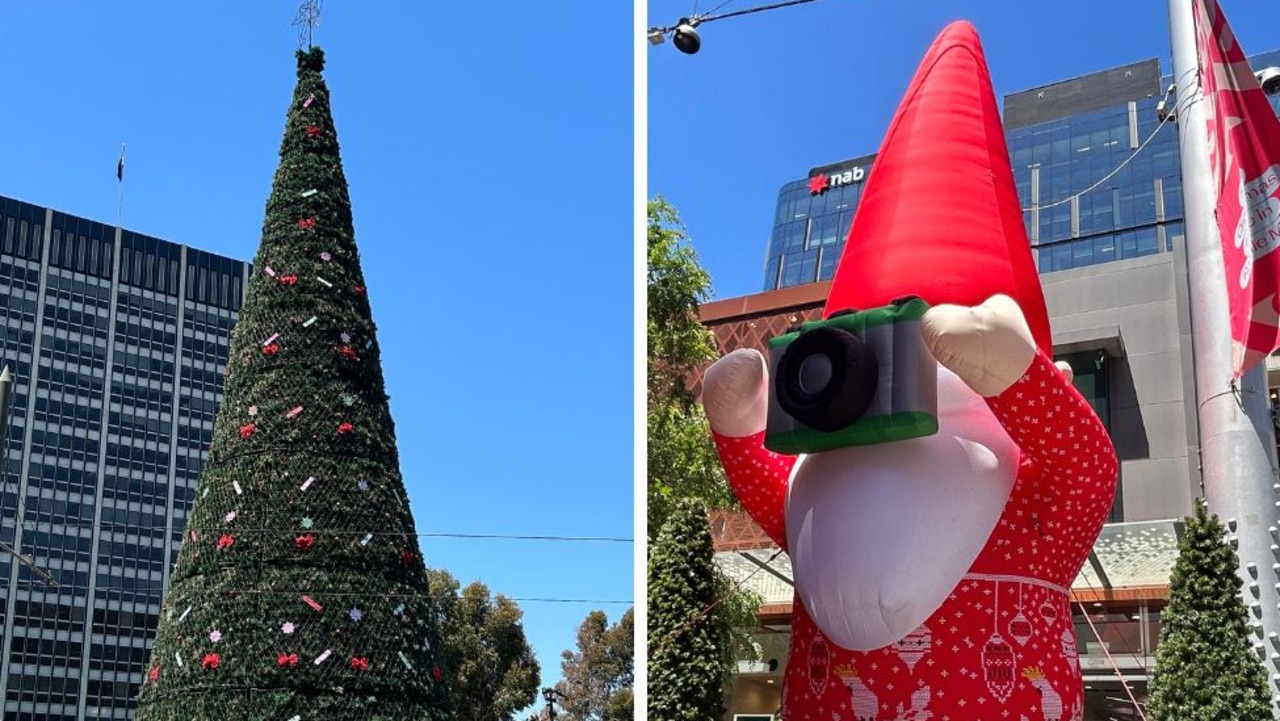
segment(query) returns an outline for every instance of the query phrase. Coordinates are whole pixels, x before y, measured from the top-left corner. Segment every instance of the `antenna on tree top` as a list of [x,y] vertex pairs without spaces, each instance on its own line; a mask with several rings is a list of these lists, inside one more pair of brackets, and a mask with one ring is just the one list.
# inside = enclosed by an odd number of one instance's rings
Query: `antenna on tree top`
[[313,33],[321,24],[321,6],[322,0],[303,0],[291,24],[299,28],[299,47],[305,40],[306,48],[311,49],[313,42]]

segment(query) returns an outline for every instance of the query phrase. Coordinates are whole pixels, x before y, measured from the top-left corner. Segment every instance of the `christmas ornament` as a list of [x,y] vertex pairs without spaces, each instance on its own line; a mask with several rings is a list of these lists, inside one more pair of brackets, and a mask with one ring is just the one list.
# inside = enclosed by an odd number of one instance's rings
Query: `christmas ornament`
[[284,666],[291,667],[298,665],[298,657],[296,653],[286,653],[282,652],[278,654],[277,661],[278,666],[286,667]]
[[357,360],[357,354],[355,350],[349,346],[343,346],[339,348],[339,352],[342,357],[348,360],[353,361]]
[[231,511],[226,514],[225,518],[225,522],[229,523],[235,520],[237,516],[236,511]]
[[263,271],[270,277],[276,277],[276,272],[271,266],[266,266]]
[[325,251],[320,253],[320,257],[322,261],[329,262],[332,257],[329,252]]
[[367,670],[369,666],[367,658],[359,657],[353,657],[351,660],[351,666],[353,670],[360,671]]
[[321,665],[325,661],[331,656],[332,652],[331,650],[326,650],[320,654],[313,662],[314,665]]
[[211,642],[215,643],[219,642],[222,638],[222,634],[219,630],[215,629],[209,633],[209,638]]
[[302,324],[304,328],[309,327],[314,324],[318,320],[317,316],[312,316]]
[[310,230],[315,228],[316,224],[316,217],[310,217],[308,218],[300,219],[298,222],[298,228],[305,230]]
[[216,653],[206,653],[202,660],[202,668],[207,669],[217,669],[220,662],[220,656]]
[[309,551],[312,547],[314,543],[314,537],[309,533],[295,538],[295,544],[297,548],[303,551]]
[[308,529],[312,528],[313,524],[313,520],[309,517],[305,517],[301,519],[301,524],[303,528]]
[[354,427],[350,422],[345,422],[339,425],[336,432],[340,434],[346,434],[350,433],[354,431]]
[[288,286],[292,286],[296,285],[298,279],[297,275],[289,274],[291,275],[284,275],[280,276],[279,280],[282,285]]
[[307,135],[313,137],[319,136],[321,132],[320,128],[316,126],[308,126],[306,130]]
[[313,483],[316,479],[313,477],[308,477],[300,487],[300,490],[305,492]]
[[315,189],[311,189],[302,192],[301,195],[302,198],[307,198],[317,194],[319,192]]
[[154,666],[150,668],[149,677],[152,682],[157,682],[159,678],[160,674],[160,666]]
[[329,288],[332,288],[332,283],[322,277],[316,276],[316,280],[324,285]]
[[248,439],[254,432],[256,428],[255,423],[250,423],[240,427],[239,434],[241,439]]
[[322,606],[308,595],[302,596],[302,600],[313,609],[318,612],[322,612]]
[[218,550],[224,550],[231,547],[234,543],[234,536],[230,534],[222,534],[216,544]]
[[302,413],[303,407],[299,405],[295,407],[286,413],[286,417],[290,419],[295,418]]
[[272,343],[263,347],[262,351],[264,355],[269,356],[274,356],[279,352],[280,348],[279,344]]
[[358,480],[357,484],[357,488],[361,491],[366,491],[370,488],[367,480],[363,479]]
[[290,622],[285,622],[281,627],[281,631],[285,634],[292,634],[296,628],[294,624]]
[[358,296],[364,296],[366,292],[365,287],[361,285],[355,285],[352,289],[354,294]]
[[310,93],[304,102],[302,106],[304,108],[308,108],[312,103],[315,99],[314,93]]
[[363,612],[359,608],[353,607],[349,612],[349,616],[353,621],[358,622],[363,618]]

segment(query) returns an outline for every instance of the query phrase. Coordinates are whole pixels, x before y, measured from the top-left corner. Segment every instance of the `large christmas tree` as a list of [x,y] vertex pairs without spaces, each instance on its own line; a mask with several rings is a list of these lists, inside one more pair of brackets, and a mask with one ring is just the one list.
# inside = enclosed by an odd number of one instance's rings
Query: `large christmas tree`
[[323,73],[322,50],[298,51],[297,81],[247,297],[232,336],[224,396],[139,700],[136,721],[311,721],[448,719],[447,676],[436,660],[436,635],[424,564],[404,490],[371,313],[354,238],[350,203]]
[[1246,610],[1239,597],[1238,557],[1224,539],[1224,529],[1216,516],[1210,516],[1202,502],[1196,502],[1193,516],[1187,518],[1185,530],[1179,541],[1179,556],[1171,576],[1168,606],[1161,613],[1161,629],[1146,716],[1153,721],[1267,721],[1272,718],[1265,670],[1250,648]]

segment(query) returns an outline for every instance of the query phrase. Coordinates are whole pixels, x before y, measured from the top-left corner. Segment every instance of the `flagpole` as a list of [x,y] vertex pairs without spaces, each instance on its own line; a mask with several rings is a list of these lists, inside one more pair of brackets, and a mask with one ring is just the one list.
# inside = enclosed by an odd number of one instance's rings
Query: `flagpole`
[[1201,487],[1210,511],[1225,521],[1237,544],[1244,604],[1249,607],[1250,641],[1266,669],[1272,696],[1273,718],[1280,719],[1280,684],[1280,601],[1274,546],[1280,539],[1271,536],[1280,525],[1277,517],[1274,431],[1263,362],[1233,383],[1234,359],[1222,245],[1215,217],[1216,194],[1211,166],[1204,99],[1200,85],[1193,4],[1204,0],[1168,0],[1174,78],[1177,85],[1176,119],[1179,137],[1185,215],[1187,271],[1200,449]]
[[126,143],[122,143],[120,157],[118,163],[118,202],[117,227],[123,228],[122,217],[123,195],[123,167]]

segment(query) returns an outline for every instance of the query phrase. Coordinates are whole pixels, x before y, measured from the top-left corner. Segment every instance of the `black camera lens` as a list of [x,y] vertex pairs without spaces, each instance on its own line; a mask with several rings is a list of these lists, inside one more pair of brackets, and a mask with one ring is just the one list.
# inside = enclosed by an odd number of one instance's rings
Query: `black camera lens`
[[853,333],[830,327],[819,327],[801,335],[786,348],[778,364],[775,390],[778,402],[787,413],[804,425],[823,432],[839,431],[857,421],[866,411],[875,395],[878,383],[878,364],[873,350]]

